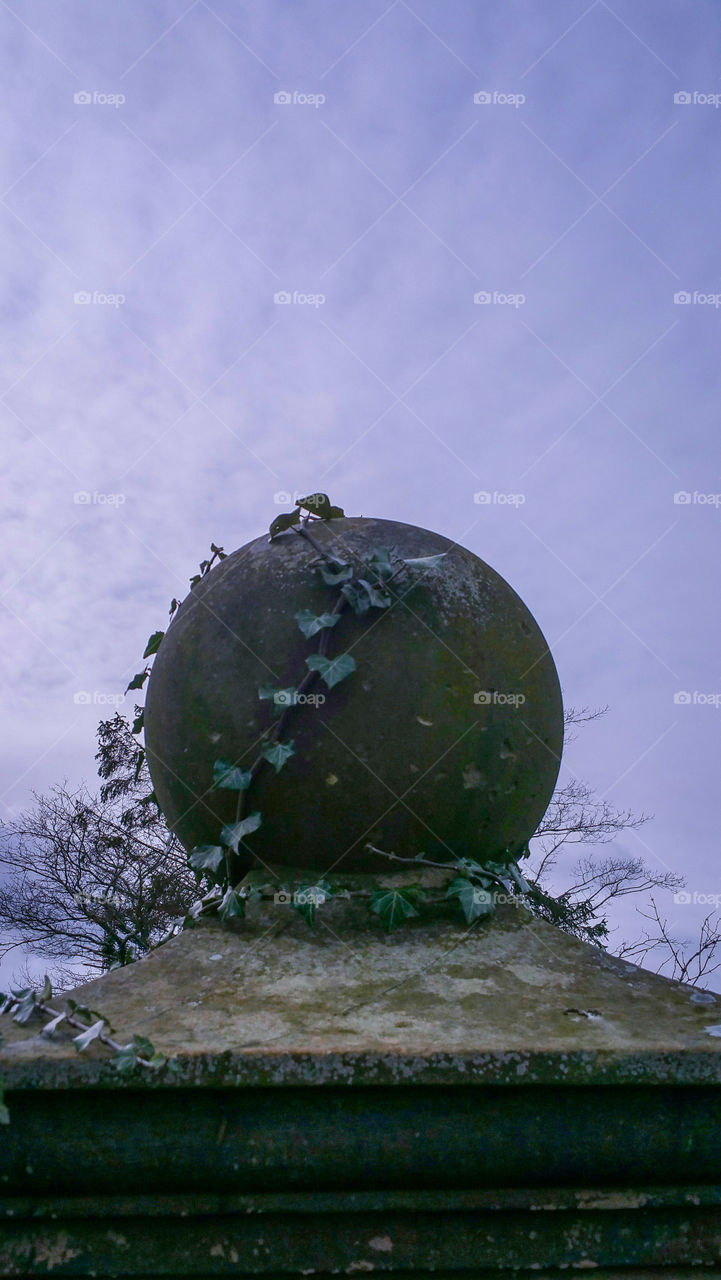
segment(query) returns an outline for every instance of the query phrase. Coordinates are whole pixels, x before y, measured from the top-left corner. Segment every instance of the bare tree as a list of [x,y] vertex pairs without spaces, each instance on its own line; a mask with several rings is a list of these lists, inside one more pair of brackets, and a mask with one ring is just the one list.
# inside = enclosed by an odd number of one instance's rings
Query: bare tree
[[[601,945],[608,945],[609,930],[607,909],[614,901],[629,895],[645,894],[655,889],[676,890],[684,884],[683,877],[673,872],[657,872],[647,866],[641,857],[614,850],[605,856],[585,852],[570,865],[566,865],[569,846],[595,846],[612,842],[623,832],[637,829],[649,820],[646,814],[635,815],[630,809],[619,809],[597,796],[588,784],[572,776],[568,782],[557,788],[530,845],[530,864],[531,898],[535,909],[542,917],[584,940]],[[566,743],[575,740],[574,727],[601,719],[608,707],[594,709],[569,707],[564,716]],[[566,886],[561,893],[552,893],[550,886],[560,862]]]
[[662,917],[655,899],[651,898],[649,911],[638,910],[638,914],[651,923],[651,929],[646,929],[642,938],[633,942],[624,942],[616,954],[634,963],[648,967],[646,960],[652,956],[658,972],[665,970],[668,977],[695,985],[721,968],[721,912],[711,912],[702,921],[697,938],[693,942],[687,939],[680,939],[672,935],[666,918]]
[[67,986],[84,974],[125,964],[148,951],[188,909],[197,896],[197,883],[180,843],[169,832],[150,795],[150,780],[142,758],[138,767],[136,744],[127,721],[118,715],[99,730],[100,747],[115,758],[115,777],[94,796],[84,786],[71,791],[66,783],[53,787],[47,795],[34,795],[35,807],[11,822],[0,825],[0,866],[7,870],[0,888],[0,957],[19,947],[28,948],[52,962],[55,981]]

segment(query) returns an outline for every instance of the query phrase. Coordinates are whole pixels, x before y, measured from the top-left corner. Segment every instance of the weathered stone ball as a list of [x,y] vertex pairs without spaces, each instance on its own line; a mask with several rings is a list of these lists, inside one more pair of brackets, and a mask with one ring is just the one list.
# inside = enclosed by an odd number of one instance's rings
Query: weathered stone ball
[[[347,609],[329,635],[328,657],[350,652],[357,670],[330,689],[319,678],[308,692],[324,696],[289,709],[281,738],[293,740],[295,752],[279,772],[264,762],[245,796],[245,813],[260,810],[263,823],[241,846],[246,862],[345,872],[393,871],[393,864],[366,848],[367,844],[405,857],[498,859],[521,851],[544,815],[558,775],[563,737],[562,699],[556,669],[543,635],[528,609],[506,581],[479,557],[441,535],[405,523],[360,517],[311,522],[308,532],[337,559],[353,564],[358,577],[375,547],[387,547],[395,567],[403,559],[447,553],[436,568],[406,568],[392,583],[399,598],[387,609],[374,608],[360,616]],[[259,699],[259,686],[297,687],[308,670],[304,659],[318,650],[319,635],[306,640],[294,616],[300,609],[319,614],[332,610],[340,590],[321,581],[318,551],[292,529],[271,540],[263,535],[227,557],[198,583],[179,608],[159,648],[149,680],[145,714],[146,751],[155,792],[168,823],[187,849],[217,842],[222,826],[234,820],[237,793],[213,788],[213,765],[219,758],[249,768],[274,717],[272,701]]]

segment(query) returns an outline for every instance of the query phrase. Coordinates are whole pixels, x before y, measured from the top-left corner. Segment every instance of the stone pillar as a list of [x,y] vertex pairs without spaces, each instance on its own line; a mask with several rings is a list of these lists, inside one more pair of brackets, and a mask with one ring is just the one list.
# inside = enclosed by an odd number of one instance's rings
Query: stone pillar
[[355,901],[332,900],[310,929],[291,907],[259,907],[231,932],[211,923],[186,931],[131,967],[112,971],[73,994],[108,1019],[121,1043],[140,1033],[177,1061],[173,1071],[116,1073],[99,1043],[78,1056],[66,1033],[39,1040],[40,1021],[20,1027],[5,1015],[0,1060],[12,1123],[0,1130],[0,1270],[3,1275],[106,1276],[274,1276],[394,1272],[413,1277],[552,1277],[586,1270],[603,1280],[721,1276],[721,1040],[708,1030],[721,1020],[721,1002],[608,956],[509,905],[469,928],[447,920],[411,921],[390,935]]

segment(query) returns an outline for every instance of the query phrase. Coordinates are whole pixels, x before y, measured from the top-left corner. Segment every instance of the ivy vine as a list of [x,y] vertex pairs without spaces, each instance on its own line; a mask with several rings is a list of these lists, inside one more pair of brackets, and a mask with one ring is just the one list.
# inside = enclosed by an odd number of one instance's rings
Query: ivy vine
[[[258,698],[269,703],[274,721],[266,728],[258,754],[246,768],[237,761],[216,759],[208,787],[238,793],[234,819],[219,830],[215,843],[197,846],[189,853],[189,864],[205,892],[190,910],[181,927],[192,927],[201,916],[216,915],[224,924],[244,917],[247,903],[264,897],[291,904],[311,926],[318,908],[335,896],[367,896],[369,907],[389,930],[423,913],[424,908],[443,900],[454,900],[467,924],[494,913],[498,892],[523,900],[531,891],[509,849],[503,861],[479,861],[466,857],[452,857],[446,862],[430,862],[421,851],[415,858],[405,858],[367,845],[373,852],[395,861],[458,872],[441,897],[420,884],[397,888],[379,887],[374,890],[347,890],[339,877],[326,876],[316,879],[280,877],[256,868],[243,875],[241,850],[253,854],[247,839],[264,821],[260,810],[252,807],[253,783],[259,772],[270,767],[279,775],[296,754],[295,737],[286,736],[289,719],[310,702],[309,692],[320,680],[329,692],[356,672],[356,659],[337,642],[334,652],[329,652],[331,640],[340,637],[342,615],[349,611],[361,618],[374,610],[385,611],[401,598],[397,591],[398,579],[441,569],[446,553],[410,558],[393,557],[388,547],[377,546],[358,565],[356,552],[347,559],[324,548],[311,533],[314,524],[344,517],[343,509],[332,504],[325,493],[314,493],[296,501],[294,510],[278,514],[269,526],[269,542],[290,531],[305,539],[317,554],[311,563],[324,586],[335,593],[322,613],[306,608],[295,613],[295,621],[306,640],[318,640],[295,684],[283,687],[263,683],[258,689]],[[200,572],[190,579],[191,591],[226,554],[212,542],[210,557],[199,564]],[[158,652],[165,633],[157,630],[149,639],[142,658],[150,659]],[[141,689],[150,672],[149,664],[131,680],[127,690]],[[132,730],[137,733],[143,729],[143,713],[140,709]],[[170,608],[171,621],[179,602],[173,598]]]

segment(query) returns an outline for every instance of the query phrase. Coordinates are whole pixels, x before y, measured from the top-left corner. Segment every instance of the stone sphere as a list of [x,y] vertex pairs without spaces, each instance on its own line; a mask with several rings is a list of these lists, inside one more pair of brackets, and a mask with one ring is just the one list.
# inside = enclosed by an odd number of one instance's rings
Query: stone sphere
[[[375,547],[388,548],[394,568],[400,559],[447,553],[437,568],[407,568],[392,583],[399,597],[391,607],[357,615],[347,608],[329,635],[328,657],[350,652],[358,669],[331,689],[319,678],[308,691],[326,698],[289,709],[281,738],[294,741],[295,752],[279,772],[264,762],[246,794],[245,813],[260,810],[263,823],[241,846],[247,868],[257,863],[336,872],[390,872],[394,864],[366,849],[367,844],[405,857],[498,859],[521,851],[544,815],[558,775],[563,739],[562,699],[556,669],[545,639],[531,613],[504,579],[476,555],[438,534],[400,522],[360,517],[310,522],[309,533],[338,560],[352,563],[358,577]],[[319,635],[306,640],[293,616],[303,608],[319,614],[333,610],[340,588],[325,586],[318,572],[319,553],[291,528],[271,541],[263,535],[230,555],[200,581],[180,606],[158,650],[148,685],[145,714],[146,755],[158,801],[171,828],[188,850],[199,844],[217,844],[222,825],[234,821],[237,793],[212,787],[214,761],[224,758],[246,769],[258,755],[263,733],[275,722],[272,701],[259,699],[259,686],[297,687],[308,670],[304,659],[318,650]]]

